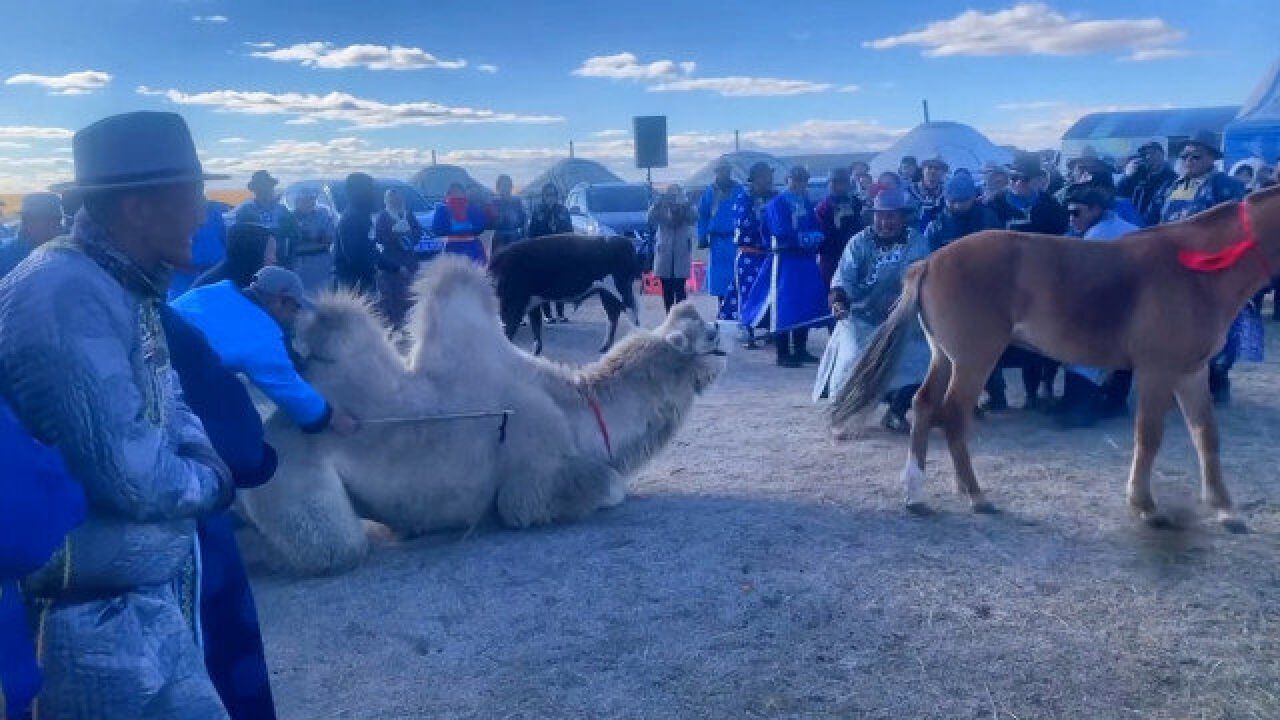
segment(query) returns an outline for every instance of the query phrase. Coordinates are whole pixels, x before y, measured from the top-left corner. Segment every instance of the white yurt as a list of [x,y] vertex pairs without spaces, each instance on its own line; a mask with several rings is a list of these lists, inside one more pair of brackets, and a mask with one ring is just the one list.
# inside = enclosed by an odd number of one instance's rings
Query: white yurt
[[543,186],[548,183],[554,184],[559,191],[562,199],[566,196],[569,190],[579,183],[599,183],[622,182],[622,179],[600,163],[582,158],[565,158],[558,161],[551,167],[523,185],[519,194],[526,199],[535,200],[539,197]]
[[488,196],[489,191],[472,178],[466,170],[459,166],[447,164],[432,164],[414,174],[410,182],[430,203],[437,203],[442,201],[449,186],[455,182],[462,184],[469,196],[483,198]]
[[936,157],[942,157],[953,171],[959,168],[967,168],[976,175],[987,163],[1008,164],[1014,159],[1011,152],[996,145],[980,132],[965,124],[953,122],[927,122],[919,125],[895,142],[871,161],[872,173],[876,175],[886,171],[897,171],[903,156],[914,156],[919,162]]

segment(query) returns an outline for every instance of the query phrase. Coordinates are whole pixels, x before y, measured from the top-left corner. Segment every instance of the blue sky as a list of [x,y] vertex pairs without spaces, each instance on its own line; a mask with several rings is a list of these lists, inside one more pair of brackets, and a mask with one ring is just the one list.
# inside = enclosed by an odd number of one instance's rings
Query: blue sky
[[233,174],[237,185],[254,167],[265,166],[286,177],[333,176],[358,168],[407,177],[437,150],[441,160],[462,163],[483,181],[506,169],[521,182],[562,154],[572,138],[583,155],[630,172],[629,118],[639,114],[668,114],[673,168],[655,175],[677,179],[731,145],[733,129],[742,129],[746,145],[783,153],[877,150],[920,120],[920,98],[928,98],[934,118],[970,122],[996,140],[1031,147],[1050,147],[1075,117],[1096,109],[1239,104],[1280,52],[1280,23],[1272,1],[1031,3],[1001,2],[824,3],[731,2],[439,2],[392,0],[373,2],[242,2],[238,0],[0,0],[0,80],[0,191],[27,190],[70,175],[67,133],[107,114],[136,109],[168,109],[184,113],[210,166]]

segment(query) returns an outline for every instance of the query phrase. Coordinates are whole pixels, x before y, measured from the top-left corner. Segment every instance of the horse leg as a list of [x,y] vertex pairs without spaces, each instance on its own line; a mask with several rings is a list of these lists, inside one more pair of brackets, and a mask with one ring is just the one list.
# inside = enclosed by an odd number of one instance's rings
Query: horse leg
[[540,355],[543,349],[542,334],[543,312],[542,313],[543,306],[534,306],[527,314],[528,321],[534,340],[532,351],[534,355]]
[[619,319],[623,309],[622,304],[610,293],[605,290],[598,293],[608,321],[606,336],[598,352],[605,353],[611,348],[615,338]]
[[935,414],[942,402],[951,376],[951,362],[940,349],[931,348],[933,352],[929,369],[925,379],[913,399],[914,423],[911,427],[909,452],[901,474],[908,511],[914,514],[927,514],[929,510],[923,498],[924,472],[930,431],[934,425]]
[[984,496],[976,479],[968,447],[968,437],[973,415],[973,408],[1000,353],[998,346],[991,351],[989,359],[984,362],[954,363],[951,379],[943,403],[941,414],[941,422],[955,469],[957,490],[967,497],[975,513],[995,513],[995,508]]
[[1164,418],[1171,404],[1174,381],[1165,375],[1155,375],[1138,371],[1138,408],[1135,419],[1134,452],[1127,492],[1129,508],[1150,526],[1164,528],[1171,527],[1171,522],[1167,516],[1158,511],[1150,487],[1150,477],[1153,463],[1161,445],[1164,429]]
[[1202,479],[1203,500],[1217,512],[1217,519],[1228,531],[1239,533],[1247,532],[1247,527],[1235,512],[1223,479],[1220,462],[1220,442],[1211,394],[1208,390],[1207,367],[1182,379],[1175,389],[1175,395],[1197,451]]

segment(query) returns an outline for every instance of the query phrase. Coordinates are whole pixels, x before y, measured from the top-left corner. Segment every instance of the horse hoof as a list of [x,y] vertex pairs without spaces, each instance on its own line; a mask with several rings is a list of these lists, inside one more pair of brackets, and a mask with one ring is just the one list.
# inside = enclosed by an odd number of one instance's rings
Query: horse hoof
[[995,505],[989,501],[984,500],[973,503],[971,508],[973,513],[980,514],[985,514],[989,515],[998,514],[999,511]]
[[907,512],[911,515],[918,517],[925,517],[933,514],[932,510],[926,502],[908,502],[905,507]]
[[1224,514],[1219,517],[1219,522],[1226,531],[1233,534],[1246,534],[1249,532],[1246,524],[1242,519],[1237,516],[1229,514]]

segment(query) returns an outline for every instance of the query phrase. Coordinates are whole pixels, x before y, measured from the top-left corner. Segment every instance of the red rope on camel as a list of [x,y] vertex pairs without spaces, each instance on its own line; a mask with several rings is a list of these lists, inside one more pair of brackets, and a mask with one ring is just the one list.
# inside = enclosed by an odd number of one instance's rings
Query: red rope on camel
[[593,414],[600,432],[610,460],[614,459],[611,443],[610,433],[603,415],[602,409],[594,392],[585,387],[580,387],[580,392]]
[[1177,255],[1179,263],[1192,271],[1208,273],[1221,271],[1234,266],[1250,251],[1254,251],[1260,267],[1268,278],[1273,277],[1274,273],[1266,257],[1257,243],[1253,224],[1244,201],[1238,203],[1238,217],[1242,230],[1243,239],[1236,242],[1219,251],[1214,252],[1183,249],[1179,250]]

